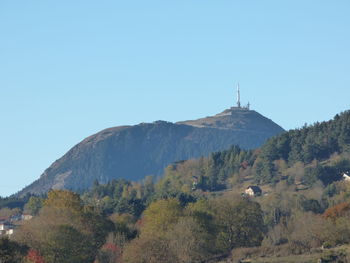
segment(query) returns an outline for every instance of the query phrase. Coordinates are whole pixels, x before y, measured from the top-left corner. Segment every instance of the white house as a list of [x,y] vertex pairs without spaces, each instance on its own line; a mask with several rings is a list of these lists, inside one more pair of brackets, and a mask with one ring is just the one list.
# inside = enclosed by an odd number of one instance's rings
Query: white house
[[9,229],[9,224],[7,223],[1,223],[0,226],[0,231],[3,231]]
[[0,235],[12,235],[14,231],[14,226],[12,224],[6,223],[0,223]]
[[245,191],[245,194],[249,196],[258,196],[262,194],[262,191],[260,187],[256,186],[248,186]]
[[345,181],[349,181],[350,183],[350,177],[348,172],[344,172],[342,176],[343,180]]
[[33,216],[29,214],[22,214],[22,220],[29,220],[33,218]]

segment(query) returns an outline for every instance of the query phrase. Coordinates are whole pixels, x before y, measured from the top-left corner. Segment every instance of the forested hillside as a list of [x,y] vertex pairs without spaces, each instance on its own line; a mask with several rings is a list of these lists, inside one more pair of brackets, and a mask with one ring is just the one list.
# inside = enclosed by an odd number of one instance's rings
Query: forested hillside
[[185,187],[192,188],[194,177],[197,178],[196,189],[215,191],[229,188],[245,181],[249,178],[251,182],[259,184],[270,184],[274,185],[280,181],[284,180],[291,184],[303,184],[311,186],[319,181],[325,186],[341,179],[342,172],[350,171],[350,162],[349,158],[350,146],[350,111],[335,116],[333,120],[312,125],[283,133],[270,139],[259,149],[246,151],[234,146],[227,150],[213,153],[207,158],[203,158],[176,163],[168,167],[165,171],[165,178],[160,181],[165,185],[169,185],[173,188]]
[[[92,188],[78,195],[68,191],[55,190],[44,196],[27,196],[24,207],[14,207],[16,200],[3,200],[1,213],[14,213],[21,209],[33,215],[33,219],[22,223],[10,240],[2,239],[0,245],[11,257],[28,262],[59,262],[140,263],[237,262],[311,262],[350,262],[350,183],[342,178],[342,174],[350,170],[350,111],[338,115],[331,121],[316,124],[287,132],[272,138],[258,150],[245,150],[235,146],[227,150],[213,153],[208,157],[173,163],[165,169],[163,178],[157,181],[150,175],[138,183],[118,178],[105,184],[95,181]],[[262,195],[249,196],[244,193],[248,186],[261,187]]]

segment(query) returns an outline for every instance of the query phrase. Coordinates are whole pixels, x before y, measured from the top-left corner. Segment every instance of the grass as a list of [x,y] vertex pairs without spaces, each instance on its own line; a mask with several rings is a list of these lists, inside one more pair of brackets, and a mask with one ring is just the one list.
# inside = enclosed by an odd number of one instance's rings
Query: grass
[[306,254],[299,255],[293,255],[281,257],[280,257],[259,258],[245,261],[242,262],[250,263],[297,263],[316,263],[319,258],[321,258],[322,254],[323,253],[319,253],[315,254],[304,255]]
[[[318,260],[322,258],[324,261],[321,262],[350,262],[350,245],[339,246],[334,248],[321,250],[317,250],[316,252],[306,254],[296,255],[280,256],[254,257],[247,259],[241,261],[241,263],[315,263],[319,262]],[[342,260],[340,261],[336,261],[334,258],[335,255],[343,255]],[[229,258],[224,261],[220,261],[216,263],[233,263]],[[347,258],[344,260],[344,256]]]

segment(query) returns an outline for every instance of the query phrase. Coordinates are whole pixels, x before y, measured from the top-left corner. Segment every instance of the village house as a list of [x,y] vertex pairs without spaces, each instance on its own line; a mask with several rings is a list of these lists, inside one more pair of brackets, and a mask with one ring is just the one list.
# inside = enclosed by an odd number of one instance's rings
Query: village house
[[349,172],[344,172],[342,176],[342,179],[345,181],[350,182],[350,179]]
[[17,215],[12,215],[10,218],[10,222],[14,222],[22,220],[22,215],[20,214],[15,214]]
[[12,235],[14,231],[14,225],[13,225],[9,223],[5,222],[4,223],[0,223],[0,236],[3,235]]
[[192,189],[192,190],[196,190],[197,189],[198,181],[198,177],[196,176],[191,177],[193,178]]
[[29,214],[22,214],[22,220],[29,220],[33,218],[33,216]]
[[262,191],[260,187],[258,186],[248,186],[245,191],[245,194],[249,196],[260,196],[262,193]]

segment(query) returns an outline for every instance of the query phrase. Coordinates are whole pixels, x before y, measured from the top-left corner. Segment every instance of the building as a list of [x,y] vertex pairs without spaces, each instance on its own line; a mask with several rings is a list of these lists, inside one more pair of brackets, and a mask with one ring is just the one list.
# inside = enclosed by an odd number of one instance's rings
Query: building
[[349,172],[344,172],[342,176],[343,180],[349,182],[350,182],[350,179]]
[[12,215],[10,218],[10,222],[14,222],[22,220],[22,215],[20,214],[16,214],[18,215]]
[[33,218],[33,216],[29,214],[22,214],[21,218],[22,216],[22,220],[29,220]]
[[14,225],[11,224],[6,222],[7,223],[0,223],[0,236],[3,235],[12,235],[14,231]]
[[197,189],[198,181],[198,177],[196,176],[191,177],[193,178],[192,189],[192,190],[196,190]]
[[248,186],[245,191],[245,194],[249,196],[260,196],[262,193],[262,191],[260,187],[256,186]]

